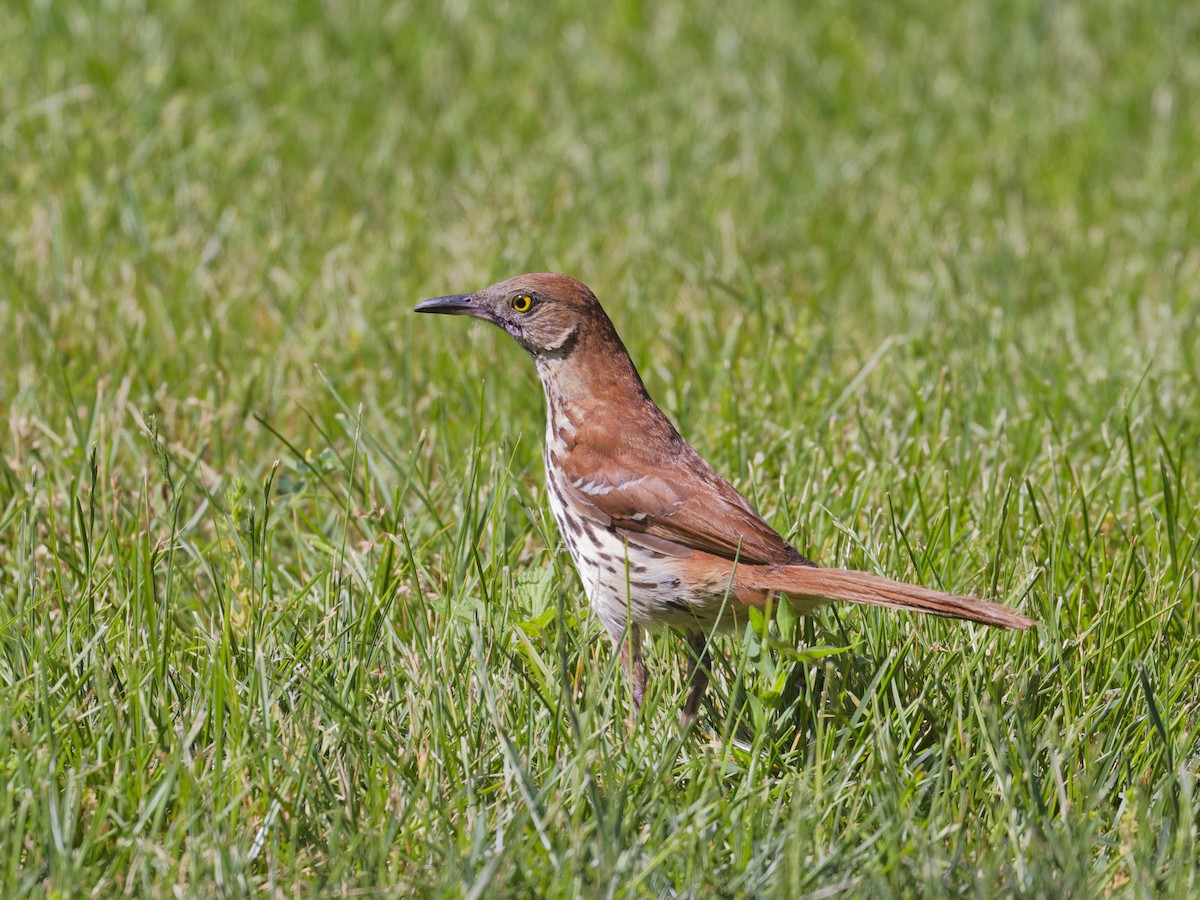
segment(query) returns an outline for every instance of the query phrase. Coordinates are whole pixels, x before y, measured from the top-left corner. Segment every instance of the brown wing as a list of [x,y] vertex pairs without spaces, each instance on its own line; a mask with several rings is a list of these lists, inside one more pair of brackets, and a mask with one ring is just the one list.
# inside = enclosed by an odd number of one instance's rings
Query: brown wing
[[809,562],[763,520],[750,504],[675,432],[669,440],[638,445],[622,440],[576,444],[564,461],[567,486],[577,504],[592,513],[601,524],[651,536],[678,546],[678,550],[698,550],[750,564],[803,564]]

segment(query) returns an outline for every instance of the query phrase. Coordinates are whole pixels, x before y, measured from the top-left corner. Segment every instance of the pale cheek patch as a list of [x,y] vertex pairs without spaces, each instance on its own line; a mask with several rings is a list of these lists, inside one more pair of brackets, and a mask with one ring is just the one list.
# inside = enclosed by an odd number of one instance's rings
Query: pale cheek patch
[[549,351],[556,351],[562,349],[574,334],[576,330],[576,325],[564,326],[557,336],[551,337],[544,343],[544,348]]

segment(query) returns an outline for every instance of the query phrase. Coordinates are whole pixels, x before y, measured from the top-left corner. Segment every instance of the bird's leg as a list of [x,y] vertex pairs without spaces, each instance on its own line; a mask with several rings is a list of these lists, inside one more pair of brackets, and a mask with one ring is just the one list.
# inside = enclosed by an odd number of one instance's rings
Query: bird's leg
[[690,632],[685,636],[692,654],[688,671],[690,687],[687,699],[683,707],[682,722],[685,727],[693,722],[696,718],[701,701],[709,683],[712,660],[712,656],[706,635],[702,632]]
[[617,638],[620,645],[620,663],[627,673],[630,683],[635,714],[639,712],[644,698],[646,683],[646,673],[642,658],[642,634],[640,626],[632,622],[624,635]]

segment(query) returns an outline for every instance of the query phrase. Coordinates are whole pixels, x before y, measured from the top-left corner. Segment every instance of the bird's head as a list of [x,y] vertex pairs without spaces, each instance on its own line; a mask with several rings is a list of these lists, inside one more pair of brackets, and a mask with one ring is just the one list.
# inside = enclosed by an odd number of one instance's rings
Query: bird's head
[[567,355],[584,337],[598,332],[605,337],[617,338],[610,321],[592,292],[580,282],[565,275],[546,273],[531,273],[511,278],[471,294],[460,294],[425,300],[415,307],[416,312],[467,315],[493,323],[508,333],[536,358]]

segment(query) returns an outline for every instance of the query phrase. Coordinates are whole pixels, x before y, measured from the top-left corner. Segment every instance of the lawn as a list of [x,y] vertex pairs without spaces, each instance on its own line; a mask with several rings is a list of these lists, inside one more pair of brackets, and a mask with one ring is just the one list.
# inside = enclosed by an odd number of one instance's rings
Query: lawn
[[[0,6],[0,886],[3,896],[323,894],[721,896],[994,895],[1196,897],[1200,888],[1200,6],[1193,2],[680,3],[231,3],[17,0]],[[762,623],[722,641],[718,675],[696,730],[679,730],[685,661],[678,638],[661,634],[647,648],[651,682],[641,720],[550,517],[541,470],[542,394],[529,358],[494,328],[410,313],[420,298],[467,291],[526,270],[567,271],[591,285],[611,314],[651,392],[687,438],[803,552],[819,561],[1003,600],[1042,623],[1023,635],[845,605]]]

